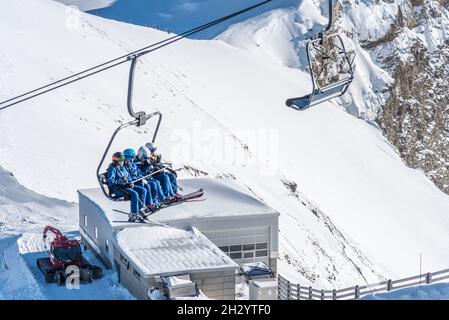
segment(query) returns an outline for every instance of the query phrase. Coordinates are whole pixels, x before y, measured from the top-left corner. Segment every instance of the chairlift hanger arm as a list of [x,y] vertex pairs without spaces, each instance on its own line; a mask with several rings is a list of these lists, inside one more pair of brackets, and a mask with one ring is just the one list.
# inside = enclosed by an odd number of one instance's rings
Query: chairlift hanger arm
[[136,125],[137,121],[138,120],[134,119],[133,120],[126,123],[121,124],[114,132],[109,141],[105,151],[102,156],[99,166],[97,168],[97,177],[100,177],[100,171],[106,157],[106,156],[108,153],[113,141],[118,133],[118,132],[124,128],[128,127],[132,125]]
[[[102,157],[99,165],[97,168],[97,175],[99,178],[101,168],[113,142],[118,132],[127,127],[132,126],[138,126],[139,124],[139,119],[134,119],[130,121],[122,124],[115,130],[110,139],[107,146],[105,151]],[[158,119],[158,120],[155,131],[152,138],[153,143],[156,139],[162,119],[162,114],[158,111],[157,111],[150,114],[146,114],[144,115],[145,119],[145,122],[149,120],[151,118],[157,115]]]
[[333,20],[333,0],[328,0],[329,16],[328,23],[327,27],[323,31],[323,33],[327,32],[331,29]]

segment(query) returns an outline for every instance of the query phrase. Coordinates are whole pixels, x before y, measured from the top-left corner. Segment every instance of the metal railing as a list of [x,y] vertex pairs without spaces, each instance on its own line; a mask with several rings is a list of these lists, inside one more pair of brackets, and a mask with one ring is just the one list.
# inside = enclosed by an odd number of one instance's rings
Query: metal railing
[[299,284],[291,282],[280,275],[278,277],[278,300],[349,300],[358,299],[363,296],[380,292],[388,292],[394,290],[425,284],[430,284],[449,279],[449,269],[445,269],[436,272],[418,275],[397,280],[388,280],[368,285],[350,287],[337,290],[321,290],[310,287],[302,286]]

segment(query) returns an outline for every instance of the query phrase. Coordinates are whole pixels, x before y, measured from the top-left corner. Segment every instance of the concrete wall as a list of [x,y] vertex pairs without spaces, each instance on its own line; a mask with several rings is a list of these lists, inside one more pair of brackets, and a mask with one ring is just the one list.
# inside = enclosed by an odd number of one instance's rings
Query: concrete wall
[[119,279],[123,286],[127,288],[131,294],[133,294],[137,299],[144,300],[149,299],[147,294],[150,287],[148,281],[135,267],[130,259],[124,255],[119,252],[118,250],[114,249],[114,267],[118,273]]
[[191,280],[197,283],[200,290],[204,292],[208,297],[212,299],[225,300],[235,300],[235,277],[236,279],[235,271],[231,270],[232,271],[222,271],[202,273],[195,273],[191,274]]
[[80,232],[85,234],[88,238],[83,240],[83,246],[87,239],[94,243],[88,244],[96,253],[105,265],[109,268],[113,267],[113,246],[112,242],[114,230],[107,219],[104,216],[102,209],[88,198],[79,193],[79,220]]

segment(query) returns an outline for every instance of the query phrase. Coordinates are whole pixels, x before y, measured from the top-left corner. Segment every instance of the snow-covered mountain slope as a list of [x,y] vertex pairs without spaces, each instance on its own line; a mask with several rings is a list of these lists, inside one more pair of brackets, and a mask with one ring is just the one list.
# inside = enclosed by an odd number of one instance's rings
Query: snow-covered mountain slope
[[[449,244],[444,240],[449,226],[449,197],[437,189],[420,171],[407,168],[393,148],[377,129],[326,102],[302,113],[284,107],[285,98],[306,93],[311,88],[307,74],[230,45],[220,40],[203,41],[186,40],[147,56],[139,62],[135,104],[149,111],[161,110],[164,117],[158,141],[160,151],[177,166],[189,166],[186,175],[195,168],[214,176],[231,176],[280,212],[280,273],[302,283],[314,283],[316,287],[338,287],[416,273],[420,251],[424,258],[423,269],[432,270],[446,267]],[[120,122],[129,119],[126,109],[127,66],[121,66],[0,113],[0,166],[14,174],[20,184],[40,194],[69,201],[76,201],[76,189],[96,186],[95,170],[109,137]],[[6,0],[1,3],[0,20],[2,46],[0,50],[0,100],[164,38],[166,33],[107,20],[81,13],[78,26],[62,5],[46,0]],[[125,132],[114,145],[114,150],[138,146],[149,139],[151,130],[137,129]],[[63,230],[77,230],[76,216],[61,206],[57,211],[69,217]],[[47,17],[36,26],[31,17],[37,14]],[[22,188],[8,181],[6,188],[14,193]],[[39,214],[33,208],[27,212],[20,213],[31,219]],[[17,228],[6,222],[9,231]],[[290,187],[296,183],[297,191]]]
[[[340,99],[340,104],[349,112],[381,127],[386,137],[400,152],[401,156],[410,167],[423,169],[429,177],[445,192],[449,193],[449,152],[449,99],[447,95],[449,68],[449,5],[447,1],[430,0],[426,1],[395,0],[391,1],[351,0],[338,1],[335,7],[334,29],[340,32],[348,49],[357,53],[355,63],[356,67],[355,78],[348,93]],[[284,65],[305,70],[307,66],[305,58],[305,39],[317,34],[326,22],[322,15],[327,16],[327,0],[316,1],[304,0],[297,6],[281,8],[232,26],[218,37],[232,45]]]
[[[305,46],[306,40],[318,34],[328,23],[327,17],[328,15],[327,0],[320,1],[318,5],[315,1],[303,0],[296,6],[292,5],[266,12],[262,15],[233,25],[217,38],[222,40],[236,47],[241,48],[263,58],[285,66],[307,70],[308,66]],[[382,93],[393,80],[391,76],[374,63],[368,52],[361,48],[358,42],[348,37],[349,33],[341,33],[346,49],[350,52],[355,52],[355,77],[347,94],[342,97],[339,102],[347,111],[370,122],[374,121],[386,99],[386,95]],[[363,22],[368,33],[378,25],[384,26],[378,22],[383,16],[375,11],[373,16]],[[350,23],[359,27],[358,21],[350,20],[340,24],[339,29],[344,29]],[[351,18],[361,17],[354,14]],[[335,15],[342,15],[339,11]],[[371,11],[367,10],[366,15]]]

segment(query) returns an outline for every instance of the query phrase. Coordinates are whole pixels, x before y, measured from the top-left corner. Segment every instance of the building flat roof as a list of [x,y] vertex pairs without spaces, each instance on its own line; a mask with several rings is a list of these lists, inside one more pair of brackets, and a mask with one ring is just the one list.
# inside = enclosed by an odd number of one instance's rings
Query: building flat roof
[[[231,179],[203,178],[190,178],[188,179],[179,179],[178,183],[183,189],[182,193],[186,194],[200,188],[204,189],[206,200],[202,201],[188,202],[165,208],[151,215],[151,220],[162,223],[168,223],[174,221],[204,218],[246,216],[253,215],[274,215],[278,217],[279,213],[256,198],[247,191],[241,188],[236,182]],[[87,189],[79,190],[80,194],[86,197],[99,206],[113,227],[129,226],[129,223],[125,223],[127,215],[113,210],[129,212],[131,203],[122,201],[118,202],[112,201],[105,197],[100,188]]]
[[235,270],[239,266],[217,247],[199,231],[193,227],[185,230],[172,227],[158,226],[147,227],[143,226],[135,228],[127,228],[122,230],[116,234],[116,240],[120,248],[133,262],[137,267],[145,276],[164,275],[173,275],[185,273],[225,270]]

